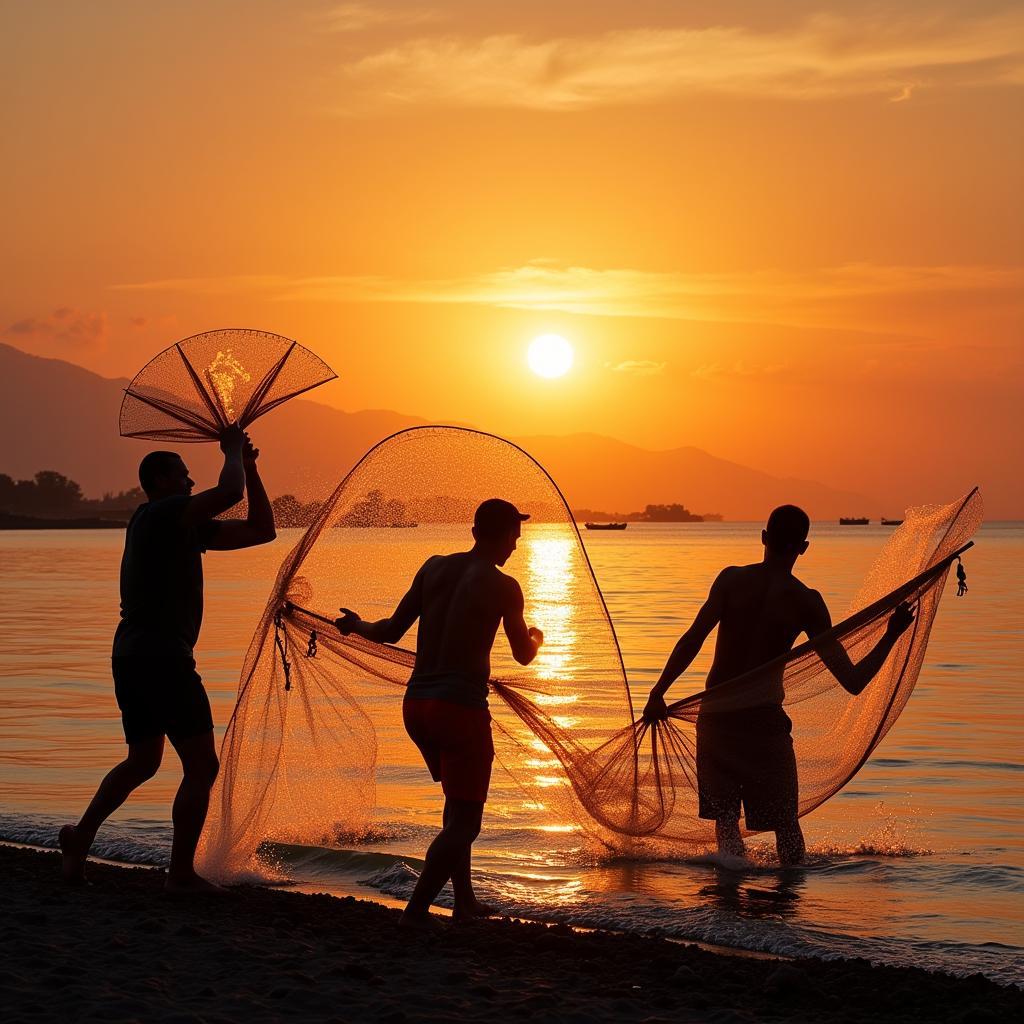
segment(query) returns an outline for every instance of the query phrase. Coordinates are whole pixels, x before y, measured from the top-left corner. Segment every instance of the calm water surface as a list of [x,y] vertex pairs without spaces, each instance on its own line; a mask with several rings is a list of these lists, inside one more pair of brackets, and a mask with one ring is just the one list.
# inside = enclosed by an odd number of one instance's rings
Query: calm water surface
[[[1024,983],[1024,841],[1020,828],[1022,672],[1021,573],[1024,568],[1024,523],[984,526],[967,558],[970,593],[961,601],[948,592],[938,615],[923,672],[905,713],[847,789],[804,820],[813,864],[785,873],[773,867],[770,843],[755,838],[751,871],[731,873],[694,860],[610,859],[564,821],[514,813],[511,792],[497,780],[475,859],[482,894],[521,914],[624,929],[652,930],[708,942],[784,954],[860,956]],[[123,536],[118,532],[0,532],[0,838],[53,845],[55,823],[75,818],[123,747],[109,675],[109,650],[117,609],[117,573]],[[720,567],[760,557],[755,524],[631,525],[627,532],[584,535],[619,636],[634,693],[645,694]],[[343,850],[297,849],[283,851],[293,877],[324,890],[407,896],[440,812],[440,795],[407,751],[382,741],[376,840]],[[280,562],[298,534],[285,530],[276,543],[253,551],[207,555],[207,612],[198,658],[221,730],[230,716],[241,659]],[[823,593],[838,620],[889,530],[816,525],[799,574]],[[123,860],[163,863],[169,846],[168,807],[179,774],[171,756],[157,778],[136,794],[101,836],[96,852]],[[541,527],[529,528],[507,569],[522,579],[528,604],[544,605],[544,574],[534,570],[553,553]],[[673,692],[677,697],[701,688],[714,638]]]

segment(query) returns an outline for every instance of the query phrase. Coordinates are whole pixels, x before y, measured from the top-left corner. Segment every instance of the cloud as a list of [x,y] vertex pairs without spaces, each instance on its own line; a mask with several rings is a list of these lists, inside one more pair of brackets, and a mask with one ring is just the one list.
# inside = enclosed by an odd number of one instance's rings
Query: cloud
[[916,18],[816,15],[791,28],[768,32],[738,26],[651,28],[612,31],[597,35],[534,40],[513,33],[472,38],[449,36],[413,38],[346,63],[339,69],[346,110],[392,104],[572,111],[602,106],[650,103],[709,93],[802,101],[851,96],[878,96],[906,102],[914,91],[933,86],[1024,85],[1024,9],[1012,9],[999,15],[955,18],[926,14]]
[[227,275],[225,276],[198,278],[167,278],[144,282],[116,284],[110,287],[114,290],[147,292],[151,291],[166,292],[184,292],[192,294],[206,294],[211,295],[268,290],[284,285],[289,279],[281,276],[269,275]]
[[343,33],[356,33],[387,26],[410,26],[439,21],[443,18],[440,12],[423,8],[402,10],[390,9],[381,4],[347,3],[338,5],[323,13],[322,20],[327,31]]
[[1018,305],[1024,282],[1024,267],[974,266],[891,266],[860,264],[802,270],[768,270],[719,273],[689,273],[559,265],[548,260],[460,278],[408,280],[365,276],[328,276],[297,278],[271,275],[228,276],[217,278],[171,279],[116,285],[118,290],[187,292],[197,294],[261,293],[272,301],[314,301],[376,303],[465,304],[602,316],[654,318],[720,322],[764,322],[797,326],[865,326],[865,311],[877,307],[876,318],[890,317],[901,301],[943,305],[942,316],[951,302],[968,305],[998,296]]
[[638,376],[651,376],[661,374],[665,369],[668,363],[646,360],[628,360],[615,364],[607,363],[606,367],[614,372]]
[[690,370],[690,376],[700,380],[754,378],[761,378],[775,376],[787,369],[787,364],[779,363],[760,366],[748,365],[743,359],[728,365],[723,365],[718,363],[702,365]]
[[108,319],[105,312],[85,312],[71,307],[63,306],[55,309],[47,316],[26,318],[10,324],[4,333],[14,336],[20,340],[35,343],[51,349],[84,352],[98,352],[106,348]]

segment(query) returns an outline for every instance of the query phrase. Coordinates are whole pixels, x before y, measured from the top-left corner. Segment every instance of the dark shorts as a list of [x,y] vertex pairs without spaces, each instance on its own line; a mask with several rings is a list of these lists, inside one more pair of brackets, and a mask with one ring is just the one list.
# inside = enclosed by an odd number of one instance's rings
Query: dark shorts
[[408,734],[420,751],[433,779],[441,783],[444,794],[448,798],[482,803],[486,801],[494,754],[489,711],[485,708],[472,707],[436,699],[407,699],[403,702],[403,719]]
[[774,831],[795,822],[798,814],[798,788],[797,769],[788,716],[777,717],[769,713],[757,724],[756,715],[749,722],[733,723],[698,719],[696,760],[700,818],[738,820],[742,806],[748,831]]
[[122,714],[122,723],[126,742],[130,744],[163,736],[175,741],[201,735],[214,729],[210,703],[193,659],[184,657],[160,659],[121,656],[112,658],[112,671],[117,702]]

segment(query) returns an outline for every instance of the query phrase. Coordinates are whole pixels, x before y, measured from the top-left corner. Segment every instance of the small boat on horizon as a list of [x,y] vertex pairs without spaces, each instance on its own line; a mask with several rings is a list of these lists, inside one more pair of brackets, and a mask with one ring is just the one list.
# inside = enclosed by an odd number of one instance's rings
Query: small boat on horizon
[[610,531],[619,531],[624,530],[628,527],[628,522],[613,522],[607,523],[585,522],[584,525],[587,530]]
[[880,521],[882,526],[897,526],[902,524],[904,520],[902,519],[890,519],[882,517]]
[[839,525],[868,525],[870,521],[868,517],[839,517]]

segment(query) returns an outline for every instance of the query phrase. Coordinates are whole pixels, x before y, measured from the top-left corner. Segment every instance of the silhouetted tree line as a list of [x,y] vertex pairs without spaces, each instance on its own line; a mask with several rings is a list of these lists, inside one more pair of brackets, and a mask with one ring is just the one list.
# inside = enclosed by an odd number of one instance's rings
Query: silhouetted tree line
[[41,470],[31,479],[16,480],[6,474],[0,473],[0,511],[15,515],[62,518],[95,515],[104,513],[113,518],[127,518],[139,503],[145,501],[145,494],[137,487],[116,493],[108,492],[98,499],[85,498],[79,483],[54,470]]
[[648,504],[643,511],[624,513],[610,513],[587,509],[573,509],[573,516],[578,521],[606,522],[611,521],[676,523],[683,522],[721,521],[723,517],[716,513],[695,514],[691,512],[682,504],[672,503],[670,504]]
[[[346,513],[339,518],[336,525],[351,527],[402,527],[415,525],[410,519],[406,504],[397,499],[386,499],[381,490],[373,489],[363,499],[354,503]],[[324,505],[321,501],[301,502],[294,495],[286,494],[273,499],[272,504],[276,524],[280,527],[305,527],[311,524]]]
[[274,514],[275,524],[279,527],[284,528],[309,526],[320,511],[323,503],[318,501],[304,503],[300,501],[292,494],[286,494],[273,499],[271,503]]
[[[54,470],[41,470],[31,479],[16,480],[0,472],[0,512],[16,515],[61,518],[84,516],[101,516],[127,519],[138,505],[147,499],[139,486],[119,492],[108,492],[98,499],[86,498],[77,482]],[[338,525],[356,527],[397,527],[414,525],[406,504],[397,499],[386,499],[380,489],[369,492],[339,519]],[[683,522],[720,521],[722,517],[715,513],[693,514],[682,504],[648,504],[642,512],[609,513],[588,509],[573,509],[574,518],[580,521]],[[290,493],[272,500],[276,524],[281,527],[307,527],[324,506],[322,501],[302,502]]]

